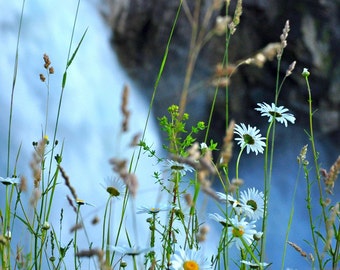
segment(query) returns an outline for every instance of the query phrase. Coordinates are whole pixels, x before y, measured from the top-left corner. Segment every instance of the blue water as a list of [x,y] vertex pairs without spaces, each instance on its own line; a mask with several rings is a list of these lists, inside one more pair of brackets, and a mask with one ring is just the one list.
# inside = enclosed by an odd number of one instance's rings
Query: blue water
[[[116,56],[109,43],[110,31],[99,15],[99,5],[94,1],[84,1],[81,5],[75,33],[73,50],[84,32],[88,28],[85,38],[73,63],[69,69],[60,118],[59,129],[57,136],[59,141],[64,141],[63,161],[62,165],[69,176],[80,198],[93,205],[84,207],[83,216],[88,229],[88,233],[96,248],[101,239],[101,225],[91,226],[90,221],[94,215],[102,216],[107,196],[103,186],[105,177],[114,175],[108,162],[110,157],[131,158],[133,152],[127,148],[133,135],[143,130],[148,110],[148,102],[120,66]],[[32,142],[40,139],[45,121],[46,99],[47,91],[45,86],[39,79],[39,73],[44,72],[42,54],[48,53],[56,73],[50,77],[50,101],[47,133],[52,139],[61,87],[61,79],[64,71],[77,1],[64,0],[56,1],[32,0],[26,2],[19,48],[19,62],[14,101],[10,170],[13,170],[16,153],[22,143],[17,173],[32,179],[29,164],[33,153]],[[280,138],[276,156],[278,163],[274,167],[271,196],[268,238],[268,262],[274,262],[272,269],[279,268],[292,195],[298,168],[296,158],[302,146],[309,142],[301,128],[295,128],[278,134]],[[1,153],[6,153],[8,120],[16,41],[20,16],[21,1],[8,2],[0,0],[0,9],[2,13],[0,20],[0,124],[0,145]],[[155,169],[161,170],[154,160],[143,156],[136,171],[139,178],[139,190],[134,207],[144,204],[157,202],[158,189],[151,175]],[[305,183],[301,179],[298,188],[295,216],[289,240],[300,244],[307,252],[312,250],[303,240],[310,239],[306,223],[305,194]],[[240,177],[246,180],[247,186],[262,189],[263,156],[250,155],[241,161]],[[65,197],[69,192],[60,179],[61,183],[56,196],[58,203],[54,210],[51,223],[58,227],[60,207],[65,208],[63,240],[66,244],[71,236],[67,229],[74,224],[75,217]],[[124,83],[131,87],[129,107],[132,112],[128,134],[121,135],[121,115],[120,111],[121,95]],[[151,114],[146,141],[161,153],[161,142],[158,129]],[[288,247],[286,266],[292,269],[308,269],[308,264],[294,251]],[[144,232],[148,229],[144,216],[139,216],[137,221],[138,229],[136,244],[142,246],[146,240]],[[208,221],[212,227],[206,253],[214,252],[214,245],[220,228],[212,222]],[[6,176],[6,155],[1,154],[0,159],[0,176]],[[321,160],[327,166],[337,157],[337,151],[333,151]],[[321,153],[330,153],[328,143],[321,139],[319,144]],[[13,240],[22,243],[28,239],[13,235]],[[213,212],[217,211],[214,202],[209,202],[209,211]],[[125,225],[134,229],[133,221],[128,219]],[[86,246],[87,242],[84,237],[79,239],[79,244]],[[118,204],[113,211],[120,209]],[[314,201],[317,206],[317,196]]]
[[[79,16],[75,33],[73,51],[84,32],[88,28],[86,36],[77,56],[68,71],[67,81],[62,104],[58,134],[59,146],[64,142],[63,159],[62,164],[80,198],[93,205],[84,207],[83,215],[93,242],[96,247],[101,239],[101,225],[93,226],[89,223],[95,215],[102,216],[107,197],[105,189],[105,178],[114,176],[108,159],[115,157],[131,159],[133,151],[128,147],[134,134],[143,132],[149,104],[135,88],[133,83],[119,66],[116,57],[109,44],[110,32],[99,15],[97,4],[84,1],[80,6]],[[62,75],[64,71],[77,1],[38,1],[26,1],[19,47],[19,64],[14,99],[10,168],[12,174],[16,153],[22,143],[17,174],[27,176],[29,187],[32,188],[32,173],[29,167],[33,152],[32,142],[40,140],[45,124],[47,88],[39,79],[39,74],[44,72],[42,55],[48,53],[56,73],[50,77],[50,92],[49,115],[47,133],[52,140],[61,86]],[[1,94],[0,103],[0,145],[1,151],[0,176],[6,176],[7,144],[7,136],[11,89],[15,56],[16,40],[20,16],[21,1],[0,1],[0,7],[2,14],[0,21],[1,50],[0,67]],[[151,204],[156,201],[157,188],[152,178],[154,160],[146,158],[140,160],[137,172],[140,177],[139,194],[136,199],[136,206],[146,202],[144,196],[148,196]],[[64,244],[68,243],[71,236],[68,231],[75,221],[75,216],[66,199],[66,194],[70,194],[60,178],[60,184],[55,197],[58,201],[52,215],[54,226],[58,227],[60,209],[64,207]],[[131,111],[129,133],[121,134],[121,117],[120,108],[122,91],[125,84],[130,85],[129,107]],[[152,114],[145,140],[155,149],[159,150],[161,145]],[[148,228],[144,218],[139,227]],[[88,247],[87,241],[80,241],[80,246]],[[131,227],[131,219],[125,222]],[[18,239],[22,243],[28,239]]]

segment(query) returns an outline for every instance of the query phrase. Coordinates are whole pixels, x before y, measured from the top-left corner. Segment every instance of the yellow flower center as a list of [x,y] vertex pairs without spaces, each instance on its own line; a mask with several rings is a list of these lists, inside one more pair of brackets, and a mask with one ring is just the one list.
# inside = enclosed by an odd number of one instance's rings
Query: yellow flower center
[[238,226],[240,227],[234,227],[232,230],[232,235],[235,237],[241,237],[244,233],[244,227],[242,226]]
[[199,266],[195,261],[191,260],[184,262],[183,266],[184,270],[199,270]]
[[159,212],[160,210],[160,208],[152,208],[154,207],[150,208],[150,212],[151,214],[155,214]]
[[111,196],[115,197],[118,197],[120,194],[120,192],[115,188],[111,186],[109,188],[108,186],[106,190]]

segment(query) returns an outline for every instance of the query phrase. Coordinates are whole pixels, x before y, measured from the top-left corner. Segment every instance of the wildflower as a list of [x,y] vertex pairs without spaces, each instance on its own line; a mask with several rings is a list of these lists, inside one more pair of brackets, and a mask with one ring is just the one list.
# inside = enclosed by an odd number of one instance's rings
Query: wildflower
[[239,250],[243,248],[243,241],[247,243],[249,246],[252,242],[254,238],[252,236],[258,232],[254,229],[256,227],[253,221],[249,223],[245,221],[245,217],[239,220],[239,216],[234,216],[236,217],[230,218],[229,223],[230,221],[231,225],[228,229],[228,239],[231,239],[230,243],[232,246],[233,242]]
[[212,214],[209,214],[209,218],[214,220],[219,223],[223,226],[226,226],[227,224],[226,218],[223,217],[216,213]]
[[248,206],[250,206],[244,208],[246,216],[255,221],[263,217],[264,207],[264,193],[260,192],[254,188],[252,188],[245,191],[241,191],[240,196],[240,201],[243,205]]
[[170,168],[172,172],[179,172],[181,176],[185,176],[186,174],[186,172],[193,172],[194,170],[194,168],[186,164],[182,163],[172,160],[166,160],[167,166],[168,167]]
[[307,68],[304,68],[302,72],[302,76],[306,78],[308,78],[310,74],[310,73]]
[[241,148],[242,148],[246,147],[247,151],[247,155],[251,151],[255,152],[257,156],[258,152],[263,153],[265,145],[267,144],[261,140],[265,140],[265,137],[258,133],[261,132],[255,127],[251,127],[249,124],[247,128],[245,124],[241,123],[241,125],[235,125],[235,129],[234,133],[238,134],[241,138],[236,138],[235,140],[237,141]]
[[81,199],[78,198],[74,200],[74,203],[79,206],[86,205],[93,206],[94,208],[94,205],[87,202]]
[[156,207],[142,206],[138,207],[138,209],[136,213],[139,214],[147,213],[148,214],[156,214],[162,211],[167,211],[171,209],[172,208],[168,205],[164,205],[160,207]]
[[6,235],[4,235],[7,240],[11,240],[12,236],[11,232],[8,228],[6,232],[5,234]]
[[141,249],[137,247],[118,246],[117,246],[110,246],[110,249],[117,252],[122,254],[124,255],[133,256],[137,256],[143,253],[145,253],[151,250],[151,248],[147,248]]
[[225,195],[225,194],[220,192],[216,192],[216,194],[219,199],[220,200],[225,203],[226,202],[228,202],[233,208],[238,215],[240,215],[243,211],[242,207],[244,206],[239,202],[239,201],[235,199],[230,195]]
[[207,149],[208,147],[206,143],[204,142],[203,141],[200,145],[201,150]]
[[78,206],[86,204],[84,200],[80,199],[77,198],[75,201]]
[[120,198],[124,196],[126,187],[123,182],[117,179],[117,178],[110,177],[105,179],[105,186],[103,186],[107,192],[108,192],[111,197],[115,197],[119,199]]
[[5,185],[7,186],[8,185],[15,185],[19,183],[19,178],[13,177],[5,177],[7,178],[0,177],[0,182]]
[[42,230],[49,230],[50,229],[50,225],[48,221],[45,221],[42,226]]
[[171,263],[171,268],[169,269],[176,270],[195,270],[212,269],[207,260],[200,251],[195,249],[187,250],[180,249],[172,256]]
[[269,118],[268,122],[272,122],[273,118],[287,127],[288,123],[288,121],[292,123],[293,125],[295,122],[295,118],[293,114],[287,113],[288,109],[283,106],[281,106],[277,107],[273,102],[271,106],[263,101],[263,104],[260,103],[256,104],[260,107],[254,109],[261,112],[261,116],[268,116]]
[[257,232],[257,233],[253,235],[254,240],[258,241],[261,240],[262,236],[263,236],[263,232]]
[[251,262],[243,260],[239,261],[243,264],[249,265],[251,269],[257,269],[261,268],[262,269],[263,267],[267,267],[269,264],[264,262],[258,263]]

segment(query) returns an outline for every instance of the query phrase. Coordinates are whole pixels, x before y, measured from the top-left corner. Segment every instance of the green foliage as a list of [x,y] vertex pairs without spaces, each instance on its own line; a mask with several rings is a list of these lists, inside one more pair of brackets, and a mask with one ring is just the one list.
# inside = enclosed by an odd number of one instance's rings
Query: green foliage
[[159,118],[159,121],[161,129],[166,132],[168,143],[169,141],[169,146],[164,145],[163,147],[171,154],[185,157],[187,155],[186,151],[191,145],[197,140],[192,136],[206,129],[205,123],[201,121],[196,124],[196,126],[191,127],[191,131],[189,133],[186,129],[186,122],[189,118],[189,114],[185,113],[180,117],[179,108],[177,105],[173,105],[168,108],[169,115],[170,115],[168,119],[166,116]]

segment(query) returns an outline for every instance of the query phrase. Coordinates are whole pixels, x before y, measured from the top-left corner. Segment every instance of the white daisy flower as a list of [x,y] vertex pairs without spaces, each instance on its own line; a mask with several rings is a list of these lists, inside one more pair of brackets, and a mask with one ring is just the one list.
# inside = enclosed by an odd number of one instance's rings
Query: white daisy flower
[[0,182],[5,185],[8,186],[6,185],[10,185],[19,184],[19,180],[21,179],[14,177],[5,177],[7,178],[0,177]]
[[263,218],[264,208],[264,194],[253,188],[248,189],[247,191],[241,191],[240,194],[240,201],[242,205],[249,206],[244,208],[246,216],[255,221],[261,218]]
[[186,174],[186,172],[193,172],[195,169],[192,167],[186,164],[182,163],[172,160],[166,160],[166,167],[170,169],[172,173],[173,172],[179,172],[181,176],[185,176]]
[[243,260],[239,261],[243,264],[249,265],[251,269],[257,269],[266,267],[270,264],[263,262],[259,263],[251,262]]
[[170,269],[175,270],[195,270],[212,269],[212,268],[200,250],[193,249],[189,250],[187,250],[179,249],[176,253],[172,255],[171,261],[171,265]]
[[209,214],[209,218],[214,220],[219,223],[223,226],[226,226],[227,224],[226,218],[225,218],[220,215],[216,213],[212,214]]
[[204,142],[200,144],[201,151],[202,150],[208,149],[208,147],[206,143]]
[[149,214],[156,214],[162,211],[167,211],[171,209],[172,208],[168,205],[165,205],[158,207],[142,206],[138,207],[137,212],[135,213],[140,214],[146,213]]
[[256,104],[260,107],[254,109],[261,112],[261,116],[268,116],[269,118],[268,122],[270,122],[275,118],[278,122],[284,124],[286,128],[288,124],[288,121],[294,124],[296,119],[295,118],[293,114],[288,113],[289,110],[283,106],[278,107],[273,103],[270,105],[264,102],[262,103],[258,103]]
[[124,183],[120,179],[111,177],[109,177],[105,179],[105,187],[103,184],[103,186],[105,189],[110,195],[110,196],[118,198],[124,197],[126,189],[126,187]]
[[239,221],[239,217],[235,216],[236,217],[230,218],[229,223],[230,221],[231,225],[228,229],[228,239],[231,239],[230,243],[232,246],[233,242],[239,250],[243,248],[243,244],[241,238],[249,245],[253,242],[254,238],[253,237],[257,232],[254,228],[257,226],[253,223],[256,221],[253,221],[249,223],[245,221],[245,218],[241,218]]
[[229,194],[227,195],[223,193],[219,192],[216,192],[216,194],[220,201],[225,202],[223,203],[228,202],[230,206],[232,206],[238,216],[239,215],[242,213],[243,213],[244,207],[248,208],[247,207],[246,205],[242,205],[242,203],[237,200],[230,195]]
[[78,198],[74,200],[75,204],[79,206],[83,205],[87,205],[95,207],[94,206],[94,205],[84,201],[84,200]]
[[256,129],[256,127],[251,127],[249,124],[247,128],[246,125],[242,123],[240,125],[236,124],[234,133],[240,136],[242,138],[235,138],[236,142],[237,140],[241,148],[246,147],[247,153],[248,155],[250,151],[256,152],[256,156],[258,153],[263,153],[265,145],[267,144],[261,140],[263,140],[267,139],[260,134],[259,135],[260,130]]
[[148,252],[152,250],[151,248],[146,248],[142,249],[137,247],[119,246],[110,246],[110,249],[113,251],[115,251],[124,255],[131,256],[137,256],[143,253],[144,253]]

